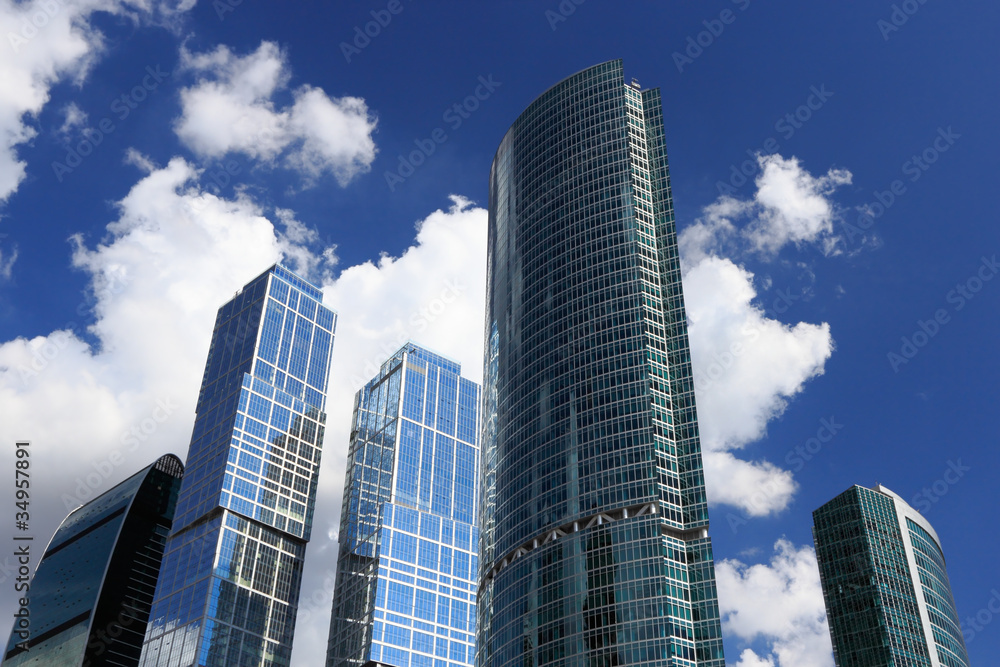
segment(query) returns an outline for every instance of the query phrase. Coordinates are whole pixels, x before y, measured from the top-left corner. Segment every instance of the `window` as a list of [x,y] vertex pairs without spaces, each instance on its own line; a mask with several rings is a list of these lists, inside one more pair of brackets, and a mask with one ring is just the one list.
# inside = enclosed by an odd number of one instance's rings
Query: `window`
[[412,586],[393,581],[388,582],[388,600],[387,609],[394,612],[406,615],[412,615],[414,604],[414,590]]

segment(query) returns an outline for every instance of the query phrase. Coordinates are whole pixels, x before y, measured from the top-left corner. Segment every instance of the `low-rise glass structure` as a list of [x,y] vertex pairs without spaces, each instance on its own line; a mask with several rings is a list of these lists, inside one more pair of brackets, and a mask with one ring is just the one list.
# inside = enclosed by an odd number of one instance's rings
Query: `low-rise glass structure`
[[39,561],[28,591],[29,636],[19,635],[16,622],[1,663],[5,667],[74,667],[133,666],[138,663],[165,544],[171,526],[184,468],[177,456],[167,455],[69,514],[56,531]]
[[409,343],[383,364],[379,372],[356,396],[339,539],[340,546],[327,658],[328,667],[385,665],[395,667],[456,667],[473,664],[475,652],[477,558],[478,442],[479,385],[461,376],[461,365]]
[[870,489],[856,485],[813,512],[815,541],[823,591],[836,664],[845,667],[969,667],[969,661],[939,539],[929,522],[895,493],[880,485]]
[[230,666],[281,667],[289,665],[306,543],[310,537],[325,425],[325,401],[336,320],[335,313],[322,305],[322,291],[284,267],[277,264],[252,281],[219,309],[199,396],[184,481],[180,491],[174,527],[167,544],[141,662],[144,667]]

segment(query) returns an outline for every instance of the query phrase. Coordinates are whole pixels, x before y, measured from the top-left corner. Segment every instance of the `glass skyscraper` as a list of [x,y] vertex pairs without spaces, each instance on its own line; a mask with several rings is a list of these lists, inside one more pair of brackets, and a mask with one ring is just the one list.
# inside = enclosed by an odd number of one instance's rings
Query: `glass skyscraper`
[[275,265],[251,282],[219,309],[200,392],[184,481],[180,491],[174,527],[166,547],[141,662],[144,667],[229,666],[288,666],[305,550],[310,534],[325,425],[325,402],[336,314],[322,305],[322,292],[281,265]]
[[813,512],[816,551],[836,664],[841,667],[969,667],[969,661],[939,539],[934,529],[924,517],[896,494],[880,484],[871,489],[855,485]]
[[95,667],[136,665],[139,659],[164,547],[170,529],[184,468],[177,456],[167,455],[69,514],[56,531],[37,566],[28,591],[29,637],[19,636],[17,620],[4,654],[3,667]]
[[504,136],[494,159],[490,177],[478,656],[479,667],[599,665],[724,666],[723,650],[684,305],[659,91],[625,83],[621,60],[588,68],[558,83],[532,102]]
[[327,659],[327,667],[384,665],[395,667],[458,667],[474,663],[478,560],[479,386],[462,376],[459,364],[408,343],[381,366],[380,371],[356,396],[339,539],[339,555]]

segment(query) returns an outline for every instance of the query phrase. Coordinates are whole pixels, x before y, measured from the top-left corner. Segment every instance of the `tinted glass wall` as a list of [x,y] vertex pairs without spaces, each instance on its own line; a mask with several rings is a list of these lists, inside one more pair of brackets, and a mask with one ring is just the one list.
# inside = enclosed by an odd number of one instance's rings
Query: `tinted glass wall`
[[4,666],[70,667],[138,664],[164,547],[174,513],[184,467],[176,456],[168,455],[67,515],[49,543],[29,585],[30,635],[26,638],[14,628],[5,652]]
[[724,665],[703,474],[659,90],[626,85],[620,60],[581,71],[552,87],[529,106],[505,135],[494,159],[490,179],[483,462],[483,489],[478,652],[479,665],[712,665]]
[[814,512],[814,536],[827,615],[837,664],[864,667],[886,666],[969,667],[969,661],[939,539],[927,520],[896,494],[882,486],[871,489],[855,485]]
[[462,376],[459,364],[409,343],[383,365],[380,373],[357,394],[348,461],[341,524],[337,582],[334,597],[327,663],[332,667],[378,663],[402,667],[456,667],[473,663],[475,652],[476,584],[478,577],[478,438],[480,387]]

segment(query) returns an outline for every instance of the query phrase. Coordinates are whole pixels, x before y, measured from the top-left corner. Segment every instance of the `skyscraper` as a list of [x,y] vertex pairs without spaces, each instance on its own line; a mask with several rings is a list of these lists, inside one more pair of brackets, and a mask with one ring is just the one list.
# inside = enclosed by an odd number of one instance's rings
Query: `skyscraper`
[[453,667],[474,663],[474,647],[478,532],[479,386],[462,376],[459,364],[408,343],[381,366],[380,372],[357,393],[349,448],[339,543],[339,555],[327,660],[328,667],[383,665],[398,667]]
[[138,664],[164,546],[169,532],[184,468],[177,456],[168,454],[69,514],[56,531],[39,562],[27,592],[27,637],[19,632],[18,615],[3,657],[3,667],[96,667]]
[[558,83],[532,102],[502,138],[490,174],[488,259],[478,655],[479,667],[518,665],[671,665],[723,667],[724,663],[707,508],[659,90],[625,83],[620,60],[587,69]]
[[814,534],[823,592],[837,666],[879,667],[969,667],[969,661],[938,535],[928,521],[896,494],[880,484],[871,489],[855,485],[813,512]]
[[279,264],[252,281],[219,309],[200,391],[184,481],[180,491],[174,527],[167,544],[143,652],[142,665],[152,667],[288,665],[306,544],[309,540],[325,425],[325,402],[336,315],[322,305],[321,291]]

